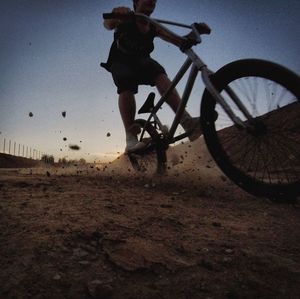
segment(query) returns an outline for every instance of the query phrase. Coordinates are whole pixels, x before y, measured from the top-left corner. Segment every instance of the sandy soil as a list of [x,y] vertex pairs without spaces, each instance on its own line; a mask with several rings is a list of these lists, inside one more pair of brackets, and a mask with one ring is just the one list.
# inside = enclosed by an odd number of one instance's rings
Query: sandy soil
[[[299,204],[277,204],[247,194],[228,181],[217,169],[204,149],[200,151],[197,143],[197,152],[185,144],[171,154],[186,160],[174,166],[168,177],[151,179],[134,174],[126,158],[122,157],[104,169],[94,166],[79,169],[75,167],[67,168],[0,169],[0,298],[121,298],[229,298],[300,298],[300,225]],[[195,158],[202,163],[195,169]]]

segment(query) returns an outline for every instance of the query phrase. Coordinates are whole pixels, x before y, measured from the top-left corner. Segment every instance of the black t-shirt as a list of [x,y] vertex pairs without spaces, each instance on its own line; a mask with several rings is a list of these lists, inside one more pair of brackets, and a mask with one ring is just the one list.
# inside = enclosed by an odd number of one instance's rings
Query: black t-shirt
[[111,47],[107,64],[109,68],[114,62],[124,62],[133,61],[136,59],[144,57],[149,57],[151,52],[154,50],[154,45],[153,41],[157,34],[155,27],[152,25],[150,25],[150,30],[144,34],[139,31],[137,26],[135,22],[127,22],[121,24],[117,29],[114,35],[114,40]]

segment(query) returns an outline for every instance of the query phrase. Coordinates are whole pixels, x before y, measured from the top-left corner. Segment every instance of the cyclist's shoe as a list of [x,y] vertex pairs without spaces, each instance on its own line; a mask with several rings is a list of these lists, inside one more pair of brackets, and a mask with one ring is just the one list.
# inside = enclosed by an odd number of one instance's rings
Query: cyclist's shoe
[[191,142],[195,140],[201,136],[202,134],[202,130],[200,122],[200,117],[194,117],[192,118],[186,119],[182,124],[182,126],[186,132],[191,131],[191,133],[188,137]]
[[125,153],[131,153],[136,151],[141,150],[146,147],[146,143],[138,141],[137,137],[134,135],[130,133],[127,133],[126,136],[126,144]]

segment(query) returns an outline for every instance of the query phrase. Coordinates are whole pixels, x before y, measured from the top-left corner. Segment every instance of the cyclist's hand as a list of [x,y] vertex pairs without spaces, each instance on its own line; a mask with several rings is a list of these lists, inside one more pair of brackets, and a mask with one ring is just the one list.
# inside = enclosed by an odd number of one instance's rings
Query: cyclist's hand
[[[124,18],[120,18],[122,19],[107,19],[104,21],[104,25],[106,29],[110,30],[114,29],[124,21]],[[128,15],[132,13],[131,9],[127,7],[117,7],[112,10],[112,13],[115,13],[120,15],[124,15],[124,16]]]
[[122,15],[126,15],[130,13],[131,13],[131,9],[127,7],[117,7],[113,9],[112,12],[113,13],[119,14]]
[[211,28],[205,23],[197,23],[196,25],[197,31],[201,34],[210,34],[211,32]]
[[[200,42],[196,36],[195,35],[195,31],[194,33],[193,31],[188,34],[182,37],[183,39],[180,45],[179,46],[181,51],[184,52],[188,49],[189,49],[193,46],[198,44]],[[205,23],[194,23],[193,25],[196,30],[197,30],[199,35],[204,34],[210,34],[211,32],[211,30],[209,26]]]

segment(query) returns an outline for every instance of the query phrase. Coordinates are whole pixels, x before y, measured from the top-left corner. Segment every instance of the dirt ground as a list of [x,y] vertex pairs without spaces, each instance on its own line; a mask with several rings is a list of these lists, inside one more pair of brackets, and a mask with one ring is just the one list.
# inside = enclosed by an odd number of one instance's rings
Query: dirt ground
[[128,298],[229,298],[300,298],[300,225],[299,204],[275,204],[267,200],[248,195],[221,176],[219,180],[200,180],[196,183],[178,180],[158,178],[154,179],[142,178],[136,175],[108,175],[98,168],[71,171],[52,169],[0,169],[0,298],[70,298],[74,299],[103,298],[121,299]]

